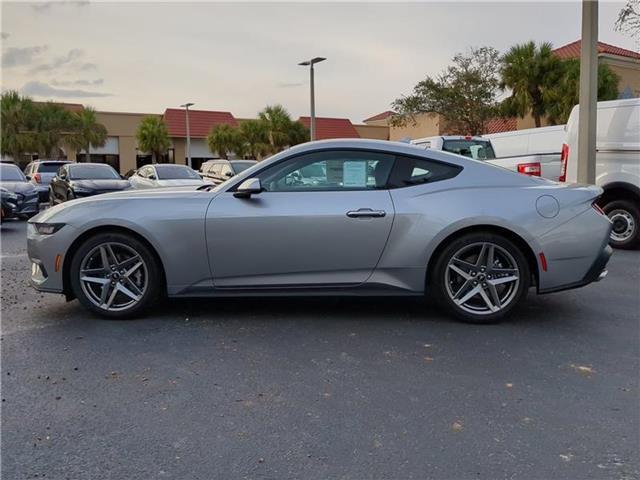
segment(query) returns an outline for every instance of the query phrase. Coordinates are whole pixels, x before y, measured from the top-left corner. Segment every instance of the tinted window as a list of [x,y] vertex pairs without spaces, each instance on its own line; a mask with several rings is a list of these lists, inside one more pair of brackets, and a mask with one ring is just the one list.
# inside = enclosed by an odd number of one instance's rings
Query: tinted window
[[193,170],[189,167],[176,165],[156,165],[156,169],[157,173],[159,179],[163,180],[168,179],[200,179],[199,175]]
[[386,154],[363,151],[331,151],[329,152],[318,152],[302,155],[277,164],[258,175],[265,191],[303,191],[360,190],[385,188],[394,162],[394,156]]
[[27,181],[26,177],[20,169],[16,165],[6,164],[0,164],[0,181]]
[[45,163],[41,163],[34,165],[38,172],[43,173],[56,173],[62,165],[65,165],[63,163],[55,162],[49,162]]
[[120,178],[116,171],[111,167],[107,165],[98,165],[78,164],[69,168],[70,174],[70,178],[74,180],[93,179],[118,179]]
[[252,161],[235,161],[231,163],[231,165],[235,173],[236,174],[237,174],[249,168],[257,163],[258,162]]
[[448,179],[455,177],[462,169],[462,167],[441,162],[418,158],[398,156],[389,182],[392,187],[403,187],[426,183],[431,183]]
[[443,143],[443,150],[449,152],[461,155],[478,160],[488,160],[496,158],[495,154],[490,142],[483,140],[471,140],[461,139],[459,140],[445,140]]

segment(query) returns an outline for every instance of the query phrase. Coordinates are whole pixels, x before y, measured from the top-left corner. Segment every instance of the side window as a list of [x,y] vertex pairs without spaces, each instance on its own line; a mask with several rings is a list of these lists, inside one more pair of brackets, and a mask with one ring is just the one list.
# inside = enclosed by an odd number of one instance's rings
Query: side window
[[220,163],[215,163],[211,166],[211,170],[210,173],[214,175],[219,175],[222,167],[222,164]]
[[315,152],[294,157],[277,164],[258,175],[265,190],[274,192],[293,191],[324,191],[363,190],[387,188],[388,179],[396,156],[377,152],[344,150],[338,151]]
[[393,187],[398,188],[427,183],[431,183],[456,177],[463,167],[442,162],[420,158],[397,156],[396,163],[389,182]]

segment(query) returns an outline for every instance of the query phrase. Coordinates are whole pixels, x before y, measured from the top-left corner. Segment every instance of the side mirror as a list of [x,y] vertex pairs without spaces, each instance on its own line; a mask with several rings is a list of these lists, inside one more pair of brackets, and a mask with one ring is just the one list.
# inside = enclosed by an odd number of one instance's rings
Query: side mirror
[[149,180],[156,180],[156,175],[152,174],[151,173],[148,177]]
[[28,181],[30,181],[32,179],[31,175],[27,175],[25,176]]
[[233,172],[229,171],[228,170],[225,174],[226,177],[230,178],[234,175]]
[[239,198],[250,198],[252,194],[258,194],[263,191],[260,180],[259,178],[250,178],[241,183],[237,188],[235,194],[234,192],[234,197]]
[[125,180],[128,178],[124,175],[120,174],[120,178],[124,180]]

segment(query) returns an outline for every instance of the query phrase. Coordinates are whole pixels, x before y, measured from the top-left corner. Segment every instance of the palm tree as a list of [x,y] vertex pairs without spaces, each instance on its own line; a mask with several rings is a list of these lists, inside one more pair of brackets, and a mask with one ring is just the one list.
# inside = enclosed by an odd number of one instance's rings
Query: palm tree
[[96,111],[90,107],[85,107],[80,111],[73,114],[73,128],[74,132],[67,138],[66,142],[78,152],[83,149],[86,153],[86,159],[90,162],[90,150],[91,146],[101,147],[105,145],[107,137],[107,131],[105,127],[97,121]]
[[291,146],[306,142],[310,140],[310,132],[300,121],[291,122],[289,133],[289,145]]
[[238,146],[239,142],[238,131],[234,128],[227,124],[221,124],[212,128],[207,138],[207,142],[210,150],[213,153],[217,153],[220,157],[227,160],[229,152],[234,151]]
[[168,132],[167,126],[161,118],[153,116],[143,118],[137,130],[136,135],[139,150],[152,153],[152,163],[156,163],[167,151],[171,144]]
[[[563,75],[549,91],[548,96],[551,105],[548,110],[549,119],[552,124],[563,124],[567,122],[570,113],[573,107],[579,103],[579,91],[580,61],[577,59],[571,59],[562,62],[563,68]],[[619,93],[618,89],[619,77],[605,64],[599,64],[597,78],[598,87],[597,100],[599,101],[612,100],[618,98]]]
[[292,122],[288,112],[282,105],[274,105],[272,106],[267,106],[264,110],[259,113],[259,119],[264,125],[269,143],[271,152],[276,153],[289,145],[290,139],[290,131]]
[[540,127],[542,117],[547,113],[549,106],[548,91],[562,75],[562,68],[560,59],[553,54],[551,43],[546,42],[538,46],[532,41],[514,46],[503,56],[501,74],[501,88],[509,88],[512,95],[503,101],[504,114],[523,117],[530,112],[534,118],[536,127]]
[[266,125],[262,122],[258,120],[248,120],[240,124],[240,133],[241,139],[246,146],[246,151],[253,159],[259,159],[269,151],[269,140],[267,134]]
[[46,158],[57,158],[60,150],[60,145],[66,136],[70,135],[73,128],[73,119],[72,114],[61,106],[52,102],[48,102],[35,108],[35,139],[37,143],[39,152]]
[[1,115],[0,122],[1,126],[0,135],[0,148],[2,155],[6,155],[11,156],[16,163],[23,164],[23,155],[27,152],[31,152],[37,150],[37,145],[34,132],[34,106],[31,100],[27,97],[22,97],[15,91],[2,92],[0,105]]

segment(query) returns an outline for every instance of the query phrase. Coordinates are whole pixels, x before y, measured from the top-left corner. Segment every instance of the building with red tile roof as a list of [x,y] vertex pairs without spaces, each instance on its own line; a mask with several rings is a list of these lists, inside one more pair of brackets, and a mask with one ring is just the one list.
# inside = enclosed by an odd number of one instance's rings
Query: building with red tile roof
[[[623,57],[640,60],[640,53],[630,50],[615,46],[602,42],[598,42],[597,47],[598,55],[607,55]],[[553,50],[553,53],[558,57],[564,59],[579,58],[581,50],[581,40],[576,41]]]
[[[316,140],[343,138],[360,138],[359,133],[349,119],[340,118],[316,117]],[[298,119],[306,128],[310,128],[310,117],[303,116]]]
[[[238,127],[238,122],[230,112],[199,110],[189,110],[189,115],[190,137],[195,138],[206,138],[213,127],[224,124],[234,127]],[[186,138],[186,117],[184,109],[169,108],[165,110],[163,117],[168,129],[170,137]]]
[[489,120],[485,126],[485,134],[497,133],[516,130],[517,128],[517,117],[505,118],[498,118],[500,117]]
[[385,123],[396,113],[390,110],[388,110],[363,120],[363,123],[368,124],[374,122],[378,122],[385,121]]

